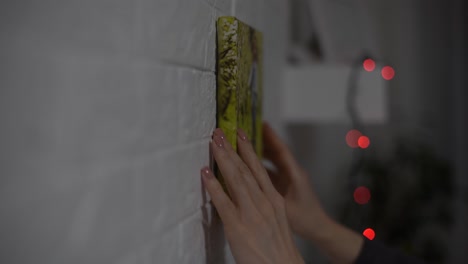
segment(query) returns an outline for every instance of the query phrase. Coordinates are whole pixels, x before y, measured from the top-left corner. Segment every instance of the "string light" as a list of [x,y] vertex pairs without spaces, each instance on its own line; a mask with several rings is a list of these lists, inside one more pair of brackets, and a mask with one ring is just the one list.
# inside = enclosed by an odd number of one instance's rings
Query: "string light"
[[370,139],[366,136],[361,136],[359,137],[357,142],[359,147],[363,149],[365,149],[369,147],[370,143]]
[[[348,146],[352,148],[356,148],[367,149],[370,145],[370,139],[359,131],[355,129],[349,131],[346,135],[346,142]],[[356,203],[362,205],[369,203],[371,196],[370,190],[366,186],[361,186],[356,188],[353,194]],[[395,76],[395,71],[393,67],[386,65],[381,70],[381,75],[383,79],[388,81],[392,80]],[[366,59],[364,56],[364,60],[361,60],[363,69],[368,72],[373,72],[376,68],[376,61],[368,57]],[[376,235],[374,230],[371,228],[367,228],[362,233],[367,239],[372,240],[374,239]],[[355,112],[353,117],[352,107],[350,107],[350,115],[354,125],[355,123],[356,125],[358,116],[357,117]],[[351,82],[349,88],[351,96],[355,94],[355,85],[353,82]],[[361,150],[358,152],[362,154]],[[355,61],[358,63],[360,61]],[[353,81],[354,79],[350,79]],[[362,155],[361,158],[362,161]]]
[[370,240],[373,240],[375,237],[375,232],[372,228],[368,228],[363,231],[363,235]]
[[395,70],[390,66],[386,66],[382,68],[381,73],[382,77],[386,80],[388,81],[393,79],[395,75]]
[[374,60],[370,59],[365,59],[363,63],[363,67],[366,71],[371,72],[375,69],[376,64]]
[[359,131],[355,129],[351,130],[346,134],[346,142],[348,146],[352,148],[355,148],[359,147],[358,140],[362,135],[363,134]]
[[354,197],[355,202],[362,205],[368,203],[371,197],[371,195],[370,190],[366,187],[362,186],[357,188],[356,188],[353,195]]

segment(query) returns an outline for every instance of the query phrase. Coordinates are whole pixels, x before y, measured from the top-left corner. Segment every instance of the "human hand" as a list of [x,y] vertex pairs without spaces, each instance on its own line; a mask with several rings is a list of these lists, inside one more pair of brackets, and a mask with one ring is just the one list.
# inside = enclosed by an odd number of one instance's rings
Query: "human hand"
[[364,242],[363,237],[356,232],[332,220],[325,212],[322,208],[310,183],[308,175],[295,159],[286,144],[277,136],[269,125],[264,124],[263,128],[264,148],[264,157],[275,165],[277,171],[268,171],[274,185],[284,198],[288,220],[295,232],[314,243],[324,254],[328,256],[331,262],[345,264],[355,262]]
[[284,198],[286,203],[286,210],[289,222],[294,232],[303,237],[312,240],[317,240],[323,235],[322,232],[326,232],[325,226],[330,222],[327,215],[322,208],[306,172],[298,163],[285,143],[279,137],[268,124],[263,123],[263,133],[264,159],[271,161],[276,168],[276,171],[268,170],[268,173],[275,187]]
[[222,130],[218,128],[214,132],[211,144],[212,153],[225,180],[228,191],[232,199],[226,194],[211,170],[206,167],[202,169],[203,182],[224,224],[225,233],[235,259],[238,264],[257,263],[290,263],[295,264],[304,263],[293,241],[287,219],[284,199],[276,190],[272,184],[265,169],[255,153],[252,146],[242,131],[238,131],[238,155],[226,140]]

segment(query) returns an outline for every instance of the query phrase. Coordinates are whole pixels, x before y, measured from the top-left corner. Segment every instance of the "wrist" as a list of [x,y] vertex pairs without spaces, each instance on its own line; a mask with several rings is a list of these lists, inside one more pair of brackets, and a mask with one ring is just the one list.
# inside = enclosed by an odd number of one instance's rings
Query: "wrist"
[[338,223],[326,215],[324,215],[320,221],[321,221],[317,228],[312,228],[308,231],[306,239],[310,240],[313,243],[324,253],[329,256],[332,263],[354,263],[360,252],[364,242],[363,236],[356,232]]
[[310,221],[310,223],[314,223],[313,225],[309,225],[304,234],[306,239],[316,244],[322,244],[328,242],[332,240],[333,236],[335,221],[328,216],[325,212],[321,212],[321,213],[315,216],[313,220]]

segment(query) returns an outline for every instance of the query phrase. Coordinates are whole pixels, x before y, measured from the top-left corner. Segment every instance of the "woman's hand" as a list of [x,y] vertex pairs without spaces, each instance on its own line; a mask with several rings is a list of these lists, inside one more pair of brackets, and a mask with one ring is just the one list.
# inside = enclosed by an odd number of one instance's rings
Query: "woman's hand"
[[270,126],[265,123],[263,127],[264,149],[264,157],[275,165],[277,172],[270,171],[268,172],[276,189],[281,193],[285,200],[287,215],[289,221],[294,231],[304,238],[313,242],[318,246],[323,253],[327,255],[332,262],[341,264],[354,263],[361,249],[364,242],[363,237],[357,233],[341,225],[329,218],[322,208],[313,190],[307,174],[297,162],[288,148],[274,132]]
[[263,134],[264,158],[270,161],[276,166],[276,171],[267,170],[274,185],[284,198],[286,203],[286,209],[288,218],[294,232],[307,239],[315,240],[315,237],[320,236],[320,232],[324,231],[324,225],[328,223],[328,218],[321,206],[312,187],[307,174],[303,168],[298,163],[287,146],[279,137],[268,124],[263,123]]
[[238,134],[238,155],[227,141],[221,129],[216,129],[211,144],[212,152],[219,168],[225,180],[231,198],[226,194],[218,181],[214,176],[213,172],[206,168],[202,169],[203,182],[224,224],[225,233],[235,259],[237,263],[266,263],[304,263],[298,251],[293,242],[287,219],[284,199],[276,190],[272,184],[265,169],[259,160],[245,134],[239,129]]

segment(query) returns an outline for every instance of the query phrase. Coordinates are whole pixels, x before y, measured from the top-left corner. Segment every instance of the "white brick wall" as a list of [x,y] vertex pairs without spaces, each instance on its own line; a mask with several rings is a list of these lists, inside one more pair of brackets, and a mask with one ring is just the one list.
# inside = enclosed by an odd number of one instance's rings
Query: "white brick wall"
[[0,121],[2,125],[0,145],[0,263],[116,263],[120,264],[139,263],[233,263],[219,222],[202,187],[199,170],[210,163],[208,143],[215,124],[215,20],[221,15],[234,15],[263,31],[265,39],[265,117],[277,127],[279,120],[278,95],[287,34],[285,0],[138,0],[22,1],[2,1],[0,13]]

